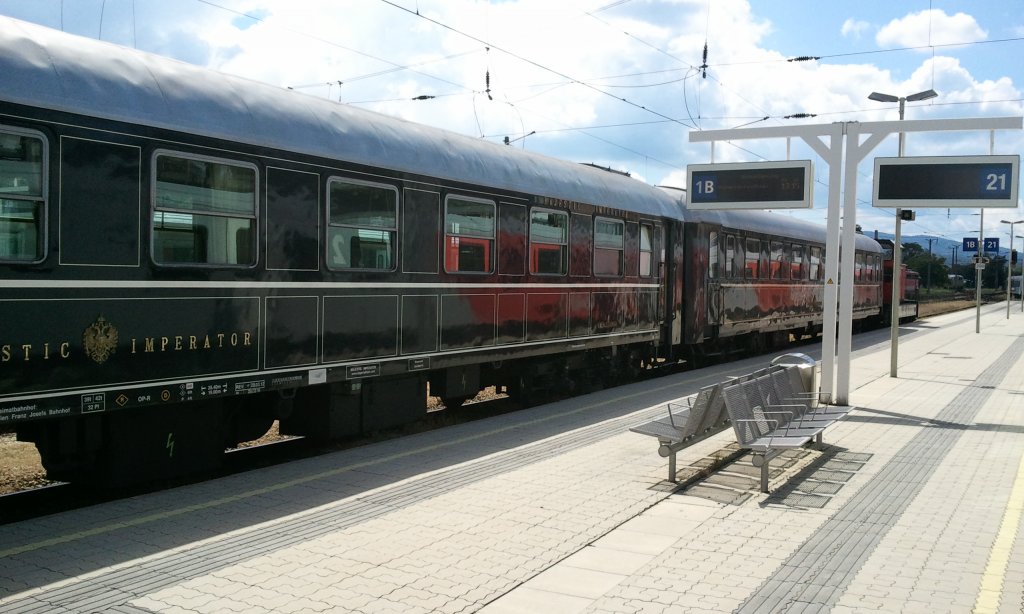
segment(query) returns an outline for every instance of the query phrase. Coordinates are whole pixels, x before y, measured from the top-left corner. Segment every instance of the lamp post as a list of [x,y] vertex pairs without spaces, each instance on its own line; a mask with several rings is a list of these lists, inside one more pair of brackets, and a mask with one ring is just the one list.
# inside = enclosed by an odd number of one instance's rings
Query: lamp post
[[[900,302],[901,290],[900,286],[901,260],[901,209],[897,207],[894,237],[892,290],[891,327],[891,346],[890,377],[897,377],[898,338],[899,330]],[[888,94],[873,92],[867,97],[871,100],[882,102],[899,102],[899,119],[903,121],[906,101],[920,101],[934,98],[939,96],[934,90],[930,89],[907,96],[901,97]],[[905,134],[901,129],[899,136],[898,156],[903,158],[905,143]]]
[[[1006,279],[1007,305],[1006,318],[1009,319],[1010,313],[1011,292],[1010,292],[1012,272],[1012,268],[1011,257],[1007,258],[1008,267],[1007,280]],[[1009,224],[1010,228],[1009,235],[1010,233],[1010,255],[1012,255],[1012,247],[1014,235],[1013,232],[1013,225],[1024,222],[1024,220],[1009,221],[1005,220],[1001,220],[1000,223]],[[1022,278],[1022,284],[1024,284],[1024,278]],[[1024,293],[1024,288],[1022,288],[1022,293]]]
[[928,239],[928,248],[929,258],[927,263],[926,282],[926,289],[930,297],[930,280],[931,274],[932,252],[932,243],[937,239],[929,237]]
[[[1021,287],[1019,288],[1021,296],[1021,312],[1024,313],[1024,262],[1022,262]],[[1022,241],[1022,249],[1019,253],[1019,260],[1024,259],[1024,241]],[[1017,239],[1018,238],[1024,239],[1024,235],[1017,235]],[[1012,252],[1012,236],[1011,238],[1011,254]]]

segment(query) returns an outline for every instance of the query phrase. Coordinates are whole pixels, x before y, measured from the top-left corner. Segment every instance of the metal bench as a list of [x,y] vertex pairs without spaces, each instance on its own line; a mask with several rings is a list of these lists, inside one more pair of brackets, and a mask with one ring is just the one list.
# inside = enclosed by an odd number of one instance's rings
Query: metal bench
[[740,447],[753,451],[752,465],[760,468],[760,492],[768,493],[769,462],[784,450],[802,447],[813,440],[821,444],[823,430],[847,414],[848,408],[830,413],[822,408],[812,408],[810,401],[785,403],[779,401],[798,401],[799,397],[790,387],[787,394],[775,388],[773,384],[782,381],[780,375],[794,368],[788,367],[748,381],[731,383],[723,387],[722,395]]
[[676,455],[679,450],[725,430],[728,426],[728,416],[721,394],[722,384],[713,384],[700,389],[696,396],[686,399],[686,406],[675,402],[666,404],[667,416],[650,422],[630,427],[629,431],[655,437],[659,440],[658,455],[669,458],[668,477],[669,481],[676,481]]
[[803,382],[797,368],[790,367],[772,374],[772,385],[778,396],[778,401],[782,404],[791,404],[803,406],[802,415],[807,418],[832,420],[839,419],[846,416],[852,408],[848,406],[838,406],[821,403],[816,392],[803,390]]
[[[762,436],[770,435],[770,441],[789,446],[800,439],[800,446],[814,438],[821,442],[821,431],[848,412],[818,405],[802,379],[801,369],[813,368],[815,361],[801,354],[787,354],[776,359],[797,360],[798,364],[778,362],[748,374],[732,377],[727,381],[703,387],[694,397],[686,399],[686,404],[672,402],[667,404],[665,417],[631,427],[630,431],[654,437],[659,441],[658,455],[669,458],[669,481],[676,481],[676,455],[679,450],[725,430],[731,422],[742,448],[746,442],[763,448]],[[735,395],[740,395],[749,407],[740,419],[745,421],[738,425],[727,405],[724,389],[736,386]],[[779,452],[769,454],[767,449],[755,451],[755,467],[768,455],[768,460]],[[767,492],[767,459],[762,470],[762,491]],[[748,394],[754,402],[746,402]]]
[[[806,414],[808,405],[797,400],[784,397],[777,392],[773,381],[786,377],[785,373],[777,371],[769,375],[759,377],[749,382],[744,382],[744,388],[749,404],[755,407],[760,407],[765,414],[780,414],[786,418],[780,422],[790,431],[796,428],[809,428],[814,429],[829,425],[834,418],[826,418]],[[820,432],[817,433],[820,443]]]
[[732,377],[726,382],[709,385],[701,389],[695,397],[686,399],[686,405],[670,401],[666,406],[666,416],[646,423],[630,427],[629,431],[655,437],[659,440],[658,454],[669,459],[669,481],[676,481],[676,453],[684,448],[725,430],[729,424],[729,419],[721,393],[722,386],[730,383],[747,381],[753,378],[781,370],[781,366],[770,366],[748,374]]

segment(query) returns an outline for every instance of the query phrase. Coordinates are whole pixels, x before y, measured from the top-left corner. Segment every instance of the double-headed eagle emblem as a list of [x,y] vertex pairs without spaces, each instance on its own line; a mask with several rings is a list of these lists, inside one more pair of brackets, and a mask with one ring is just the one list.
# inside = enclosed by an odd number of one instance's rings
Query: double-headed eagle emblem
[[118,331],[111,323],[107,322],[102,315],[95,322],[86,328],[83,334],[83,342],[85,354],[99,364],[104,363],[116,350],[118,339]]

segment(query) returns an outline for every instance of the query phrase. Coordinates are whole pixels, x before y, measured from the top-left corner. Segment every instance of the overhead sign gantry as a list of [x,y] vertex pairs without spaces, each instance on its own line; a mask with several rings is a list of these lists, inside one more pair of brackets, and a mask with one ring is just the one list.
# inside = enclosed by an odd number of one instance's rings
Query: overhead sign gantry
[[[972,130],[1021,130],[1024,118],[1018,117],[988,118],[867,122],[850,122],[821,125],[745,128],[689,132],[689,142],[711,142],[714,161],[714,142],[742,139],[784,138],[799,137],[824,159],[829,169],[828,177],[829,195],[826,236],[826,282],[824,294],[824,321],[822,340],[822,373],[820,391],[828,399],[839,404],[847,404],[850,382],[849,366],[852,341],[852,320],[854,261],[853,249],[839,251],[840,237],[845,245],[853,245],[855,240],[857,165],[887,136],[894,133]],[[773,208],[772,204],[762,203],[761,208]],[[842,252],[842,262],[837,258]],[[843,201],[840,212],[840,196]],[[841,213],[843,224],[840,229]]]

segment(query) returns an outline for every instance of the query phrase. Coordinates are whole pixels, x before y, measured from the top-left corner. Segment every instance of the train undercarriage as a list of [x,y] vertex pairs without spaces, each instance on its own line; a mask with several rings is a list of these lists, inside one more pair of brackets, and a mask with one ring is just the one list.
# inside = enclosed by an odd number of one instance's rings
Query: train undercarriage
[[[794,328],[709,338],[700,343],[670,347],[650,341],[486,362],[461,364],[399,375],[351,380],[183,403],[78,416],[54,422],[29,422],[17,426],[18,439],[35,443],[50,479],[114,489],[214,472],[222,465],[226,450],[263,436],[277,420],[281,435],[300,436],[317,443],[345,441],[404,426],[426,418],[429,395],[439,397],[446,408],[457,407],[490,386],[524,407],[625,383],[665,367],[698,368],[747,356],[761,354],[820,337],[822,325],[810,323]],[[856,323],[871,326],[867,319]]]
[[460,365],[403,375],[337,382],[252,394],[78,416],[52,422],[27,422],[17,426],[17,439],[35,443],[49,479],[109,488],[121,488],[213,472],[222,466],[225,450],[263,436],[277,420],[281,435],[301,436],[318,443],[345,441],[413,423],[426,417],[428,394],[440,397],[446,407],[456,407],[491,385],[504,392],[521,406],[535,405],[554,398],[575,395],[634,380],[647,368],[658,363],[655,344],[648,342],[502,361]]

